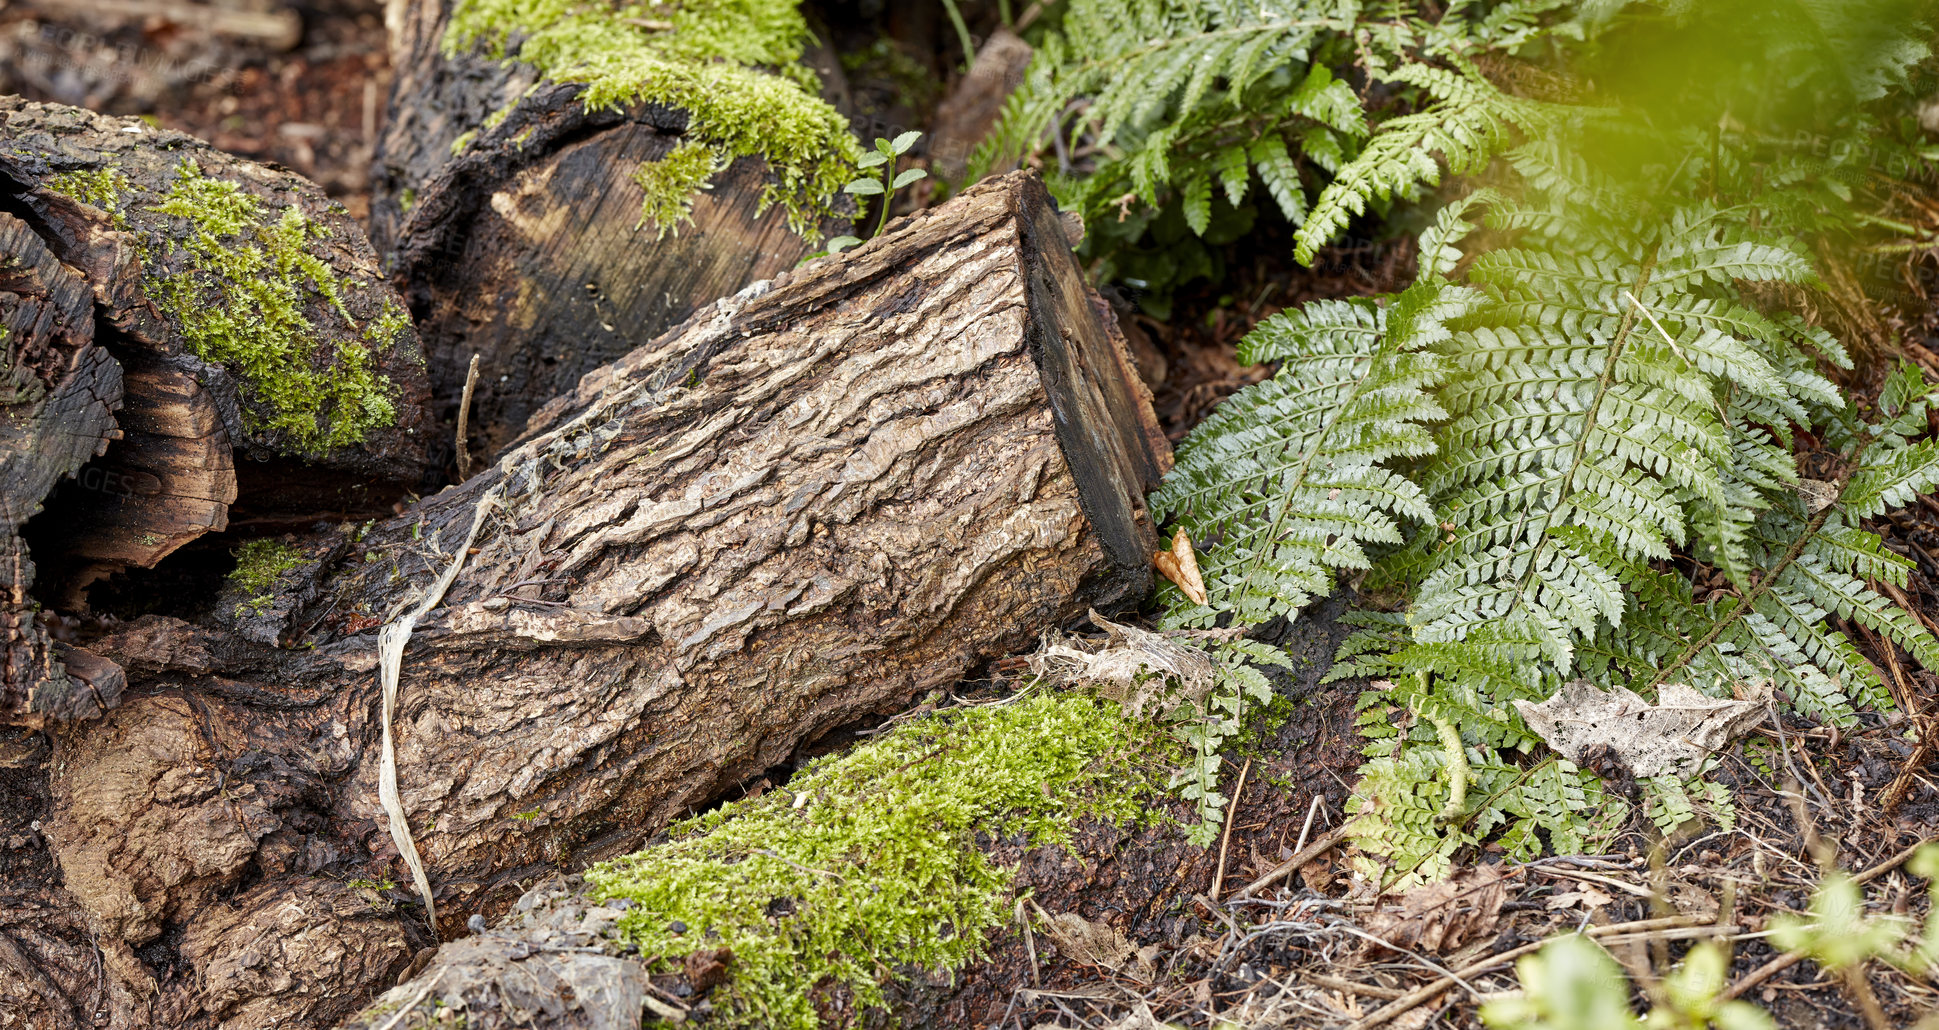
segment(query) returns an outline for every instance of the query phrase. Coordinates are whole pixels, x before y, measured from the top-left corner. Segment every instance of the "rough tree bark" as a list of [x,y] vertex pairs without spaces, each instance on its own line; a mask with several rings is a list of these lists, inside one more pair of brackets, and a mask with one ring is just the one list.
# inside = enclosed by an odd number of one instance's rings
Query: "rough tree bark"
[[[534,408],[573,388],[580,376],[641,346],[708,303],[793,267],[811,248],[788,229],[781,207],[759,208],[770,173],[759,158],[736,159],[695,201],[691,223],[661,238],[639,227],[641,190],[631,179],[640,164],[660,159],[685,139],[686,113],[652,104],[625,110],[587,111],[579,84],[542,82],[533,66],[441,48],[456,0],[402,0],[389,5],[395,78],[373,171],[371,236],[403,286],[425,343],[438,414],[453,424],[472,354],[481,356],[469,426],[473,454],[491,455],[520,433]],[[832,98],[844,91],[839,64],[823,49],[805,58]],[[489,116],[508,110],[501,123],[487,128]],[[454,143],[474,133],[455,155]]]
[[773,766],[827,730],[895,708],[1028,641],[1043,624],[1142,598],[1155,536],[1142,504],[1169,454],[1130,362],[1084,285],[1062,223],[1037,179],[1020,174],[983,184],[856,250],[747,289],[586,379],[535,417],[533,430],[486,471],[381,524],[295,539],[304,557],[259,605],[214,604],[199,623],[157,614],[109,628],[86,646],[129,671],[124,701],[97,721],[59,726],[26,794],[63,885],[13,879],[3,889],[67,913],[88,935],[55,948],[0,950],[0,975],[64,985],[72,1011],[99,1004],[113,1026],[328,1026],[392,983],[436,938],[425,931],[379,804],[378,625],[396,617],[455,561],[461,563],[443,602],[419,622],[406,652],[394,732],[402,804],[437,897],[439,938],[458,934],[472,912],[496,916],[538,875],[632,850],[669,821]]
[[[190,137],[72,108],[0,97],[0,403],[8,417],[0,422],[0,649],[0,722],[90,717],[113,703],[121,671],[90,654],[48,639],[47,627],[27,615],[36,599],[55,609],[86,611],[89,584],[128,567],[152,567],[185,544],[227,527],[235,505],[245,517],[308,521],[384,508],[423,478],[423,376],[410,327],[353,220],[298,176],[229,157]],[[286,286],[288,341],[323,376],[334,374],[346,347],[364,347],[372,325],[392,327],[372,363],[395,418],[352,442],[300,446],[289,423],[279,427],[246,363],[196,357],[223,317],[265,339],[255,306],[226,307],[230,298]],[[264,267],[246,283],[198,261],[195,218],[157,209],[198,188],[214,199],[203,213],[228,231],[209,236],[217,245],[268,256],[258,235],[276,228],[301,240],[302,269]],[[236,452],[252,459],[238,475]],[[325,405],[317,419],[340,417]]]

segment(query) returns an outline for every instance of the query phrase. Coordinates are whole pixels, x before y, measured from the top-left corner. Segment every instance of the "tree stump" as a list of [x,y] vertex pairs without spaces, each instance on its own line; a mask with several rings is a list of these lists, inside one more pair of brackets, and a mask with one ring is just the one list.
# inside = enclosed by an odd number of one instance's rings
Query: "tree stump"
[[[1030,641],[1043,625],[1144,598],[1155,535],[1142,503],[1170,456],[1130,361],[1083,282],[1062,223],[1037,179],[1021,174],[986,183],[858,248],[748,288],[584,380],[534,417],[535,429],[479,475],[377,525],[290,538],[291,559],[255,597],[234,585],[196,622],[160,613],[118,626],[85,644],[129,673],[125,700],[98,720],[56,728],[39,821],[65,887],[16,881],[5,889],[83,912],[118,1026],[326,1027],[393,982],[416,950],[461,932],[470,913],[499,914],[539,872],[629,852],[670,821],[782,762],[830,729],[889,712]],[[430,598],[407,643],[392,737],[400,801],[439,908],[430,934],[379,799],[384,740],[377,632]]]
[[[407,297],[425,343],[437,412],[454,425],[473,354],[481,361],[468,424],[471,453],[490,456],[523,431],[533,410],[575,386],[580,376],[641,346],[712,301],[789,269],[814,248],[789,228],[787,211],[764,200],[773,176],[760,157],[741,157],[717,174],[694,201],[690,225],[642,226],[642,187],[634,179],[639,168],[661,162],[690,138],[688,112],[655,104],[592,105],[582,82],[544,80],[533,65],[490,57],[475,45],[447,51],[447,32],[461,0],[408,0],[392,7],[394,83],[374,166],[371,232]],[[839,65],[825,52],[804,61],[825,82],[824,95],[842,93]],[[848,231],[846,220],[828,219],[821,228],[830,234]]]

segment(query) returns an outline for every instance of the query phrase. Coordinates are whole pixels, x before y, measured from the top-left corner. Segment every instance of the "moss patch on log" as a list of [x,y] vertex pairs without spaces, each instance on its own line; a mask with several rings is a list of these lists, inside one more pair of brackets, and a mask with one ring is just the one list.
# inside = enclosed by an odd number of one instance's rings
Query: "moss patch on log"
[[116,227],[126,227],[126,219],[121,210],[132,181],[122,172],[110,166],[91,170],[74,170],[51,176],[41,184],[45,188],[98,208],[110,214]]
[[1068,843],[1073,822],[1088,815],[1127,825],[1150,818],[1163,763],[1150,758],[1157,733],[1148,724],[1127,718],[1113,701],[1045,690],[1002,705],[972,707],[898,727],[871,743],[809,765],[783,787],[675,826],[669,842],[595,867],[586,874],[599,897],[633,900],[619,930],[665,973],[678,970],[675,958],[703,949],[731,948],[730,978],[715,994],[719,1026],[814,1029],[819,1026],[814,993],[834,986],[849,990],[858,1009],[885,1007],[884,983],[914,967],[937,971],[958,968],[983,954],[987,931],[1011,919],[1013,870],[994,864],[979,847],[994,838],[1023,833],[1036,843]]
[[243,415],[251,431],[277,434],[291,453],[320,452],[359,442],[371,431],[395,420],[390,379],[376,371],[374,358],[391,347],[408,323],[390,304],[372,323],[332,344],[320,344],[304,309],[314,299],[355,329],[335,273],[308,248],[328,231],[293,205],[268,218],[260,200],[232,182],[206,177],[192,160],[185,160],[162,203],[147,210],[184,222],[187,231],[167,244],[186,252],[188,270],[144,283],[145,291],[177,325],[190,351],[204,360],[226,366],[240,378],[247,400]]
[[248,597],[236,605],[235,615],[239,619],[260,613],[272,600],[272,589],[280,576],[303,563],[302,553],[295,547],[279,540],[264,538],[245,542],[234,551],[237,562],[227,580]]
[[[807,28],[794,0],[679,0],[675,3],[586,5],[570,0],[459,0],[443,43],[449,54],[483,43],[491,57],[529,62],[549,81],[584,83],[583,101],[589,109],[621,108],[648,102],[686,111],[689,143],[710,149],[715,168],[747,155],[764,158],[778,179],[763,194],[762,205],[784,204],[792,231],[810,239],[818,238],[817,222],[833,215],[838,191],[853,175],[862,150],[839,113],[819,96],[816,76],[799,64]],[[663,174],[644,167],[638,179],[647,191],[641,218],[664,233],[690,214],[694,188],[673,192],[671,185],[691,183],[691,153],[680,168]]]

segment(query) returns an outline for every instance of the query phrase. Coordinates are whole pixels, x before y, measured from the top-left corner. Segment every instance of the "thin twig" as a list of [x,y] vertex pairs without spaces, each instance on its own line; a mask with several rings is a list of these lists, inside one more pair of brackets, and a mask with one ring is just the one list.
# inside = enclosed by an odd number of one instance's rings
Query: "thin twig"
[[1353,822],[1347,822],[1326,833],[1305,848],[1298,850],[1292,857],[1244,888],[1237,896],[1245,898],[1274,883],[1296,869],[1320,856],[1344,839]]
[[1020,897],[1016,904],[1016,916],[1023,929],[1027,952],[1031,965],[1032,987],[1041,987],[1040,967],[1034,940],[1034,933],[1027,914],[1024,909],[1024,900]]
[[1309,838],[1311,828],[1315,817],[1321,807],[1323,795],[1316,793],[1309,804],[1308,811],[1297,842],[1294,849],[1295,854],[1304,848]]
[[[1735,983],[1720,996],[1725,1000],[1734,999],[1807,957],[1806,952],[1792,951],[1780,955],[1754,970]],[[1879,864],[1858,874],[1852,878],[1855,884],[1862,885],[1895,869],[1909,859],[1921,848],[1939,839],[1929,837],[1918,842]]]
[[1543,866],[1536,867],[1536,871],[1547,875],[1597,883],[1612,887],[1638,897],[1649,898],[1653,896],[1650,889],[1605,876],[1580,870],[1574,870]]
[[440,981],[442,977],[434,977],[426,980],[409,1002],[400,1007],[394,1015],[376,1030],[393,1030],[403,1018],[411,1012],[415,1005],[422,1001]]
[[1310,983],[1340,991],[1390,1001],[1403,997],[1406,992],[1396,989],[1363,984],[1320,974],[1305,973],[1301,978]]
[[[1349,1030],[1370,1030],[1435,998],[1458,982],[1453,977],[1443,976],[1437,980],[1413,991],[1352,1024]],[[1681,916],[1634,921],[1587,928],[1585,934],[1592,938],[1596,938],[1697,925],[1709,925],[1700,919]],[[1539,950],[1547,941],[1535,941],[1476,962],[1454,972],[1461,978],[1468,979]]]
[[458,411],[456,433],[456,459],[460,483],[470,478],[471,462],[467,444],[469,412],[471,408],[479,369],[480,355],[475,352],[471,357]]
[[470,528],[443,573],[430,585],[412,609],[379,629],[378,654],[382,699],[380,708],[381,740],[378,794],[393,842],[412,874],[414,883],[426,907],[427,920],[434,934],[438,933],[435,902],[425,865],[417,848],[399,794],[393,727],[404,652],[417,622],[439,605],[460,571],[489,514],[502,503],[503,484],[488,490],[476,503]]
[[1245,761],[1238,777],[1226,815],[1217,867],[1210,894],[1211,899],[1215,904],[1220,900],[1227,861],[1230,838],[1245,783],[1252,760],[1249,756]]

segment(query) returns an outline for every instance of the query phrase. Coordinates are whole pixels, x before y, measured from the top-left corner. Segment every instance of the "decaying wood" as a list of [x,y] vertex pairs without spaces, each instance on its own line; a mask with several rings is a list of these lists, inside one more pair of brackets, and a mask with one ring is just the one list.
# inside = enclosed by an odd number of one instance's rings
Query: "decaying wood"
[[[508,1030],[515,1027],[542,1027],[546,1030],[635,1030],[652,991],[646,969],[636,956],[626,956],[611,935],[622,909],[588,901],[580,877],[552,876],[523,895],[498,925],[442,946],[421,974],[385,993],[344,1024],[345,1030],[415,1030],[432,1025],[438,1013],[463,1014],[467,1030]],[[684,1016],[686,1007],[673,998],[652,1000],[658,1012]]]
[[[409,883],[378,802],[376,634],[456,559],[463,562],[444,602],[421,620],[404,655],[395,736],[401,801],[437,897],[440,938],[461,934],[470,914],[500,915],[536,874],[630,851],[672,819],[768,769],[831,728],[885,712],[1029,642],[1043,625],[1143,598],[1155,536],[1142,504],[1169,454],[1121,342],[1107,331],[1040,182],[1022,174],[986,183],[858,248],[747,289],[593,375],[537,415],[526,436],[479,475],[371,528],[292,538],[305,557],[260,605],[184,603],[201,621],[157,614],[107,628],[85,646],[128,671],[127,699],[97,720],[55,728],[41,825],[63,881],[39,892],[83,912],[117,999],[116,1026],[329,1026],[393,983],[416,949],[435,943],[408,888],[368,891],[351,880]],[[486,498],[494,500],[472,549],[461,542]]]
[[[181,327],[149,298],[160,281],[188,272],[177,220],[154,210],[190,162],[205,176],[238,185],[273,212],[295,205],[328,234],[311,254],[338,277],[341,308],[365,323],[396,302],[355,225],[314,187],[295,176],[226,156],[189,137],[72,108],[0,98],[0,398],[8,416],[0,426],[0,629],[0,720],[27,724],[92,717],[113,704],[125,679],[113,662],[50,637],[33,607],[85,612],[90,583],[128,567],[150,567],[204,534],[224,530],[239,495],[234,452],[250,454],[257,514],[312,521],[319,515],[361,510],[340,500],[347,490],[389,498],[418,483],[422,473],[422,377],[409,331],[378,363],[395,387],[399,425],[373,433],[363,444],[291,459],[279,452],[279,440],[246,425],[231,371],[188,354]],[[110,172],[116,179],[109,211],[74,198],[60,184]],[[355,330],[313,318],[320,341]],[[292,477],[329,496],[317,501],[287,487]],[[309,305],[313,316],[329,301],[319,294]]]
[[[658,160],[684,140],[686,113],[650,104],[627,110],[587,111],[578,84],[540,82],[533,67],[470,53],[446,54],[441,46],[455,0],[410,0],[390,8],[395,76],[372,178],[371,239],[388,255],[423,337],[439,416],[453,423],[470,356],[483,356],[471,421],[471,453],[491,456],[520,432],[534,409],[575,386],[580,376],[641,346],[711,301],[792,267],[812,248],[788,229],[782,207],[759,208],[770,173],[759,158],[740,158],[718,175],[694,203],[691,222],[657,239],[655,227],[640,227],[641,189],[631,178],[642,163]],[[452,147],[468,132],[476,135],[454,156]],[[814,62],[825,79],[838,65]],[[509,108],[501,123],[486,128],[488,118]]]
[[122,404],[122,370],[94,340],[93,298],[81,274],[60,262],[24,221],[0,212],[0,462],[0,647],[0,721],[12,713],[20,721],[90,717],[115,702],[67,673],[45,626],[36,619],[32,589],[37,571],[20,531],[55,486],[105,451],[116,431],[113,411]]

